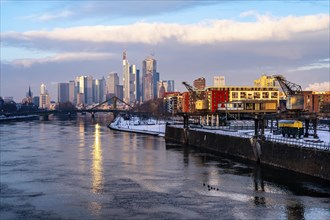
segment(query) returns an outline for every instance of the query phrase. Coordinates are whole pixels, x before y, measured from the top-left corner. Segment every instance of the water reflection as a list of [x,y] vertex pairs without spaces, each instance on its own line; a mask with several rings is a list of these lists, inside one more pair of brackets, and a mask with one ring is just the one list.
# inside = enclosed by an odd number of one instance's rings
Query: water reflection
[[84,173],[87,171],[88,173],[88,165],[86,165],[86,158],[88,158],[88,155],[85,154],[85,124],[82,120],[78,122],[79,129],[79,133],[78,131],[79,139],[79,144],[78,155],[79,161],[80,167],[79,165],[80,172]]
[[[255,191],[260,191],[265,192],[264,182],[263,180],[261,168],[259,165],[256,165],[253,172],[254,187]],[[257,205],[265,205],[266,203],[265,197],[263,196],[255,196],[254,199],[254,204]]]
[[288,205],[286,207],[286,211],[287,219],[292,220],[296,220],[305,219],[304,215],[305,209],[304,211],[304,206],[298,201],[294,200],[296,201],[288,201]]
[[94,141],[92,155],[92,165],[91,169],[92,179],[92,191],[93,193],[98,194],[102,192],[103,190],[104,185],[103,180],[103,174],[102,157],[102,153],[100,137],[100,126],[99,124],[95,124],[94,137]]

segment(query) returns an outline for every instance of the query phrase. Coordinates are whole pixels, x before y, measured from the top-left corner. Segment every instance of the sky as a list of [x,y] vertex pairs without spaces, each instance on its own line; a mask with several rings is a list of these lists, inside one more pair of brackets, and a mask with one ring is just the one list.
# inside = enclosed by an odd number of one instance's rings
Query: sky
[[162,80],[175,80],[175,88],[179,91],[185,91],[182,80],[192,84],[193,80],[200,77],[205,77],[207,86],[213,86],[213,76],[225,76],[227,86],[252,86],[254,80],[263,75],[281,74],[289,81],[301,85],[304,90],[330,91],[330,36],[329,1],[315,0],[274,1],[266,0],[251,1],[247,0],[199,1],[128,1],[96,1],[63,1],[1,0],[1,51],[0,96],[6,97],[12,96],[18,103],[24,98],[30,85],[34,95],[40,94],[40,84],[45,83],[53,101],[57,101],[57,83],[74,80],[76,76],[91,75],[96,79],[104,77],[111,72],[117,72],[122,80],[122,53],[126,50],[129,63],[134,64],[140,69],[145,58],[152,56],[157,60],[157,69]]

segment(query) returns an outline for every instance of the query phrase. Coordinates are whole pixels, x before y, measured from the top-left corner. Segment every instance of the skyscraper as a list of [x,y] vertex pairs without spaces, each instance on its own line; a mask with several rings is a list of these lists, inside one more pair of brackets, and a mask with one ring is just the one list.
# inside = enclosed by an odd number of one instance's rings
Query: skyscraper
[[41,84],[40,89],[40,94],[46,94],[47,92],[45,84]]
[[97,79],[93,80],[93,103],[100,103],[104,101],[105,101],[105,89],[106,85],[104,77],[101,79]]
[[205,89],[206,81],[205,83],[205,79],[206,78],[203,77],[199,78],[193,81],[193,85],[196,89],[200,90],[204,90]]
[[148,57],[148,58],[144,60],[142,64],[143,78],[143,101],[147,101],[153,99],[157,97],[157,81],[159,81],[159,73],[157,73],[156,68],[156,60],[150,57]]
[[214,86],[217,87],[221,87],[225,86],[225,77],[223,76],[214,76]]
[[41,84],[40,89],[39,103],[39,107],[43,109],[46,109],[50,107],[50,98],[48,92],[47,92],[45,84]]
[[132,66],[131,64],[129,70],[131,78],[130,83],[130,102],[133,103],[137,101],[139,101],[140,97],[139,86],[139,76],[140,78],[139,70],[135,67],[137,66],[133,64]]
[[117,95],[116,92],[116,86],[119,85],[119,78],[117,73],[112,72],[108,74],[106,81],[106,86],[107,88],[106,93],[109,94],[113,94]]
[[69,81],[69,100],[72,104],[76,104],[76,99],[75,86],[75,82],[73,81]]
[[124,52],[123,55],[123,88],[124,98],[123,100],[127,103],[133,103],[139,100],[139,80],[140,76],[139,75],[139,71],[136,67],[136,65],[130,65],[128,61],[126,56],[126,52]]
[[158,97],[156,98],[163,98],[160,96],[161,92],[161,88],[164,88],[164,91],[162,92],[167,92],[168,86],[168,82],[165,80],[161,80],[157,82],[157,93]]
[[93,100],[93,90],[92,92],[93,84],[93,77],[91,76],[79,76],[81,77],[76,77],[76,85],[78,86],[78,90],[79,98],[80,103],[78,103],[78,97],[77,100],[77,104],[88,104],[88,105],[92,104]]
[[165,92],[174,92],[175,90],[174,84],[174,80],[168,80],[167,83],[167,91]]
[[58,102],[65,102],[69,101],[69,83],[58,83]]

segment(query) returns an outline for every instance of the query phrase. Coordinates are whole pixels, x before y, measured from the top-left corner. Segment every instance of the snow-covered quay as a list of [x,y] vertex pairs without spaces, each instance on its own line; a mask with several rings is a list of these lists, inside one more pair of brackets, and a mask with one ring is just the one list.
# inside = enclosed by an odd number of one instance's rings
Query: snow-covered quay
[[[122,117],[118,116],[109,126],[109,128],[115,130],[130,132],[146,134],[158,136],[164,136],[167,122],[163,120],[159,120],[153,119],[142,120],[137,117],[132,117],[128,120],[126,120]],[[265,129],[265,139],[269,141],[280,143],[284,143],[294,145],[301,147],[309,147],[324,150],[330,150],[330,130],[317,130],[318,138],[311,137],[298,139],[287,137],[283,137],[270,131],[270,129]],[[224,135],[229,136],[233,136],[245,138],[250,138],[255,134],[253,129],[244,130],[228,129],[228,127],[224,127],[200,126],[190,126],[189,130],[201,131],[211,133]],[[179,125],[171,125],[179,128],[183,128],[183,125],[177,124]]]

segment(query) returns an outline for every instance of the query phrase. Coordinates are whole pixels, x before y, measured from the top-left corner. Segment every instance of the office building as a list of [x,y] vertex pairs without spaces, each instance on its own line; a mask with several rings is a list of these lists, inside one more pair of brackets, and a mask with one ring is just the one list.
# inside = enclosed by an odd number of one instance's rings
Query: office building
[[139,85],[140,79],[139,81],[140,76],[140,72],[139,71],[136,67],[136,65],[130,65],[128,61],[126,56],[126,52],[124,52],[123,55],[123,96],[124,94],[123,100],[127,103],[133,104],[134,103],[140,99],[140,92]]
[[214,76],[214,87],[221,87],[225,86],[225,77],[223,76]]
[[143,86],[143,101],[146,101],[151,100],[157,97],[157,90],[155,87],[157,86],[157,82],[159,79],[159,73],[157,73],[156,69],[157,69],[156,65],[156,60],[150,57],[149,57],[143,61],[142,66]]
[[116,94],[115,92],[116,90],[116,86],[119,85],[119,78],[117,73],[112,72],[108,74],[106,81],[106,89],[107,87],[106,92],[107,94],[111,93],[112,94]]
[[157,98],[163,98],[160,96],[160,92],[162,91],[160,91],[162,87],[164,88],[164,92],[167,92],[168,90],[168,82],[165,80],[161,80],[157,82]]
[[104,77],[101,79],[97,79],[93,80],[93,103],[100,103],[104,101],[105,101],[105,95],[106,85],[106,81]]
[[79,96],[79,103],[78,100],[78,96],[77,99],[77,103],[90,105],[93,101],[93,77],[91,76],[78,76],[80,77],[76,77],[76,85],[78,86],[77,93],[77,94],[81,94]]
[[205,79],[206,78],[202,77],[200,78],[199,78],[193,81],[193,86],[198,90],[204,90],[206,85]]
[[175,91],[174,80],[167,80],[167,88],[166,92],[174,92]]
[[69,81],[69,100],[72,104],[76,104],[76,99],[75,86],[75,82],[73,81]]
[[41,84],[40,89],[39,103],[39,107],[43,109],[49,109],[50,105],[50,97],[47,90],[46,91],[46,86],[45,84]]
[[123,85],[118,85],[117,84],[115,93],[118,98],[122,100],[123,100]]
[[58,102],[62,103],[64,102],[68,102],[69,100],[69,83],[58,83]]

